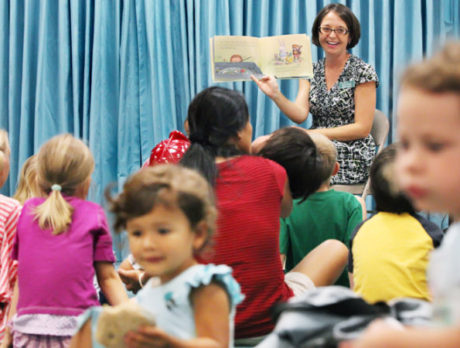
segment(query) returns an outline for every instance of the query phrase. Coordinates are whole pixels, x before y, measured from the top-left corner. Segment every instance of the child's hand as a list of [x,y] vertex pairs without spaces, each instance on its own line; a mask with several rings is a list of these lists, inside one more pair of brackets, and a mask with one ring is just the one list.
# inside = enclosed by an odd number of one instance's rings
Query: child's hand
[[269,139],[271,135],[265,135],[257,138],[252,142],[251,147],[251,152],[252,154],[256,154],[260,152],[265,145],[266,143]]
[[131,331],[126,334],[124,338],[125,343],[128,348],[148,348],[152,347],[159,348],[173,347],[177,346],[178,341],[169,335],[164,331],[154,326],[142,326],[136,331]]
[[118,272],[118,273],[122,281],[125,285],[127,290],[131,291],[135,293],[140,290],[141,286],[139,280],[142,275],[143,271],[139,270],[127,270],[120,268],[119,267]]

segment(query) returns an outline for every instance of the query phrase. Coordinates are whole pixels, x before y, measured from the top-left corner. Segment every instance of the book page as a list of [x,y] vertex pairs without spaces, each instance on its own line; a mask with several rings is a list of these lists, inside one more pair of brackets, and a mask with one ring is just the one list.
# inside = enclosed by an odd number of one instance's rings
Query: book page
[[258,38],[246,36],[216,36],[210,39],[211,64],[213,80],[217,82],[232,81],[239,81],[250,80],[250,75],[253,74],[259,77],[263,76],[262,70],[260,64],[260,59],[258,55]]
[[260,43],[261,55],[263,70],[264,74],[274,76],[277,78],[292,78],[309,77],[313,76],[313,70],[311,54],[311,46],[309,37],[305,34],[292,34],[290,35],[284,35],[260,38]]

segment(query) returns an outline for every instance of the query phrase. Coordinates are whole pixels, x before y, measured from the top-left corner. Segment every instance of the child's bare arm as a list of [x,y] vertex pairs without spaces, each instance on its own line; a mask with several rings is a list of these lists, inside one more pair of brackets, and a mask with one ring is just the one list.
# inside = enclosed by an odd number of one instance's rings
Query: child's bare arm
[[[7,317],[9,322],[16,313],[17,304],[19,295],[19,292],[18,281],[16,280],[14,287],[12,298]],[[11,346],[12,346],[12,335],[9,327],[6,327],[3,340],[1,343],[0,348],[7,348]]]
[[370,326],[360,338],[355,341],[339,346],[342,348],[382,348],[386,347],[399,348],[430,348],[435,347],[452,348],[460,346],[460,327],[456,327],[439,329],[408,329],[404,330],[396,329],[381,321],[377,321]]
[[119,304],[128,300],[128,296],[123,285],[121,280],[112,263],[108,262],[95,262],[95,266],[96,274],[98,281],[100,287],[104,295],[107,299],[111,305],[115,305]]
[[227,347],[228,345],[230,332],[229,331],[230,324],[229,321],[229,315],[231,306],[229,298],[225,290],[219,285],[215,283],[211,283],[210,285],[201,287],[192,293],[192,300],[194,308],[197,336],[201,347]]
[[70,343],[70,344],[69,348],[92,348],[92,340],[91,323],[91,319],[89,319],[83,326],[73,337]]
[[215,348],[228,347],[230,331],[229,330],[230,325],[229,321],[230,303],[229,297],[223,288],[219,285],[213,283],[209,285],[201,287],[192,292],[191,299],[193,306],[196,331],[197,337],[190,340],[182,340],[171,336],[162,330],[154,326],[145,326],[134,332],[128,332],[124,339],[128,347],[159,347],[165,346],[177,348]]

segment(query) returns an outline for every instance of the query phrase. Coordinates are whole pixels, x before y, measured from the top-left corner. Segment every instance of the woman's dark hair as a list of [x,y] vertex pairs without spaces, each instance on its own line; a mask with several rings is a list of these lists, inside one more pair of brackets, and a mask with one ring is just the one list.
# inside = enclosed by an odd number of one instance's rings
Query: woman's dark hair
[[226,158],[241,154],[241,152],[231,140],[237,137],[239,132],[246,126],[249,119],[248,107],[244,97],[241,93],[229,89],[218,87],[210,87],[197,94],[189,106],[187,118],[189,129],[189,136],[191,145],[180,162],[181,165],[196,169],[214,186],[217,175],[217,168],[215,164],[215,159],[217,156]]
[[346,24],[349,32],[349,42],[347,45],[347,49],[350,49],[357,45],[360,39],[360,24],[357,18],[349,8],[344,5],[336,3],[334,3],[326,6],[320,11],[316,17],[312,26],[312,43],[319,47],[320,47],[319,36],[319,29],[324,18],[328,13],[333,12],[337,14]]
[[397,150],[397,144],[391,144],[385,148],[377,155],[372,164],[370,170],[370,183],[371,191],[376,203],[376,210],[378,211],[394,213],[408,213],[413,214],[415,211],[410,201],[398,187],[395,181],[394,166]]
[[286,127],[278,130],[273,133],[259,153],[263,157],[273,160],[285,168],[289,181],[290,188],[293,198],[300,198],[305,199],[319,188],[322,182],[321,169],[321,161],[314,142],[306,132],[300,129],[292,127]]

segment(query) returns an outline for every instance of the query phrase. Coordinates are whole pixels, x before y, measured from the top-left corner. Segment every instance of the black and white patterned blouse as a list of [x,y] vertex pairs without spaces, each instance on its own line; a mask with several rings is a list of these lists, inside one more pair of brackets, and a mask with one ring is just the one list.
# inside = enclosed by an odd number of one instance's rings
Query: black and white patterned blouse
[[[378,87],[378,77],[373,67],[354,55],[350,55],[338,80],[328,92],[325,77],[325,59],[318,61],[313,68],[314,75],[310,82],[310,92],[309,96],[310,112],[313,117],[312,128],[330,128],[354,123],[355,105],[354,92],[357,85],[367,82],[374,81]],[[338,173],[332,180],[332,184],[352,184],[365,182],[368,177],[368,171],[375,154],[375,142],[369,134],[366,138],[349,141],[333,141],[337,148],[338,158],[340,169]]]

